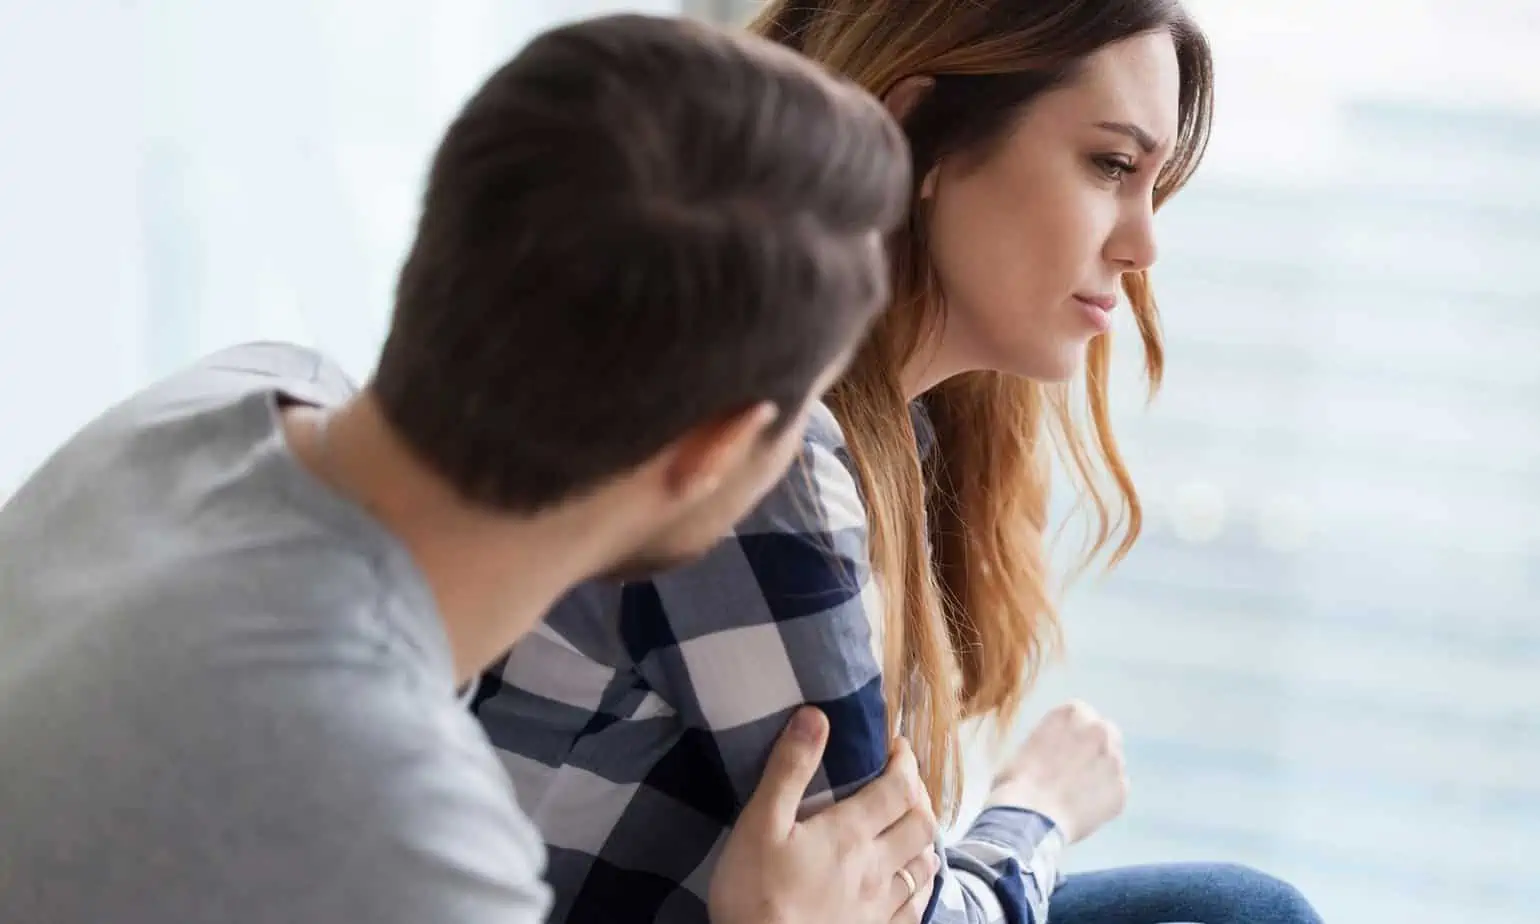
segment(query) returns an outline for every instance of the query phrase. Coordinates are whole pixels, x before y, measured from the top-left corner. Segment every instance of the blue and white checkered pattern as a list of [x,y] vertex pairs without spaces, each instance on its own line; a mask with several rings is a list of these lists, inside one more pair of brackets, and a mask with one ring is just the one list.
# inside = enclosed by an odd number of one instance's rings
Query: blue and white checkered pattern
[[[831,720],[830,742],[806,807],[813,811],[853,792],[882,772],[888,750],[886,715],[873,625],[880,608],[866,553],[866,517],[834,417],[820,405],[813,416],[800,466],[723,542],[697,563],[639,583],[586,585],[570,595],[485,678],[475,709],[512,777],[522,806],[542,830],[550,852],[549,880],[556,895],[552,923],[707,922],[705,898],[715,859],[727,832],[761,777],[770,750],[793,710],[806,702],[819,706]],[[946,848],[927,920],[933,924],[1042,923],[1063,839],[1046,818],[1017,808],[986,809],[960,841]]]

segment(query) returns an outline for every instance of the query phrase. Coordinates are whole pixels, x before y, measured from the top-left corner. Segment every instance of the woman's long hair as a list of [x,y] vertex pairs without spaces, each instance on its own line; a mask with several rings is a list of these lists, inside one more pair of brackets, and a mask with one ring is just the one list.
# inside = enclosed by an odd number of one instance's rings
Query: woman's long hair
[[[936,439],[927,464],[921,465],[900,371],[939,326],[944,304],[928,253],[924,211],[916,207],[891,244],[895,301],[828,400],[847,438],[867,507],[872,565],[884,594],[884,672],[890,725],[913,740],[934,805],[943,816],[955,809],[961,785],[959,734],[963,720],[982,716],[1008,722],[1060,638],[1045,546],[1050,466],[1055,450],[1068,462],[1093,521],[1087,563],[1111,544],[1113,564],[1127,553],[1142,527],[1141,507],[1110,426],[1107,391],[1111,337],[1099,336],[1090,344],[1082,394],[1067,384],[1046,384],[992,371],[955,376],[925,395]],[[1156,184],[1156,207],[1180,188],[1196,168],[1206,144],[1212,105],[1212,65],[1207,41],[1174,0],[772,0],[749,29],[791,47],[880,96],[907,76],[932,76],[936,84],[904,121],[913,154],[915,187],[947,155],[978,152],[1007,132],[1014,116],[1038,94],[1072,77],[1078,61],[1117,41],[1165,28],[1175,39],[1180,75],[1179,132],[1173,157]],[[1122,281],[1140,332],[1151,393],[1159,386],[1164,360],[1156,303],[1146,273],[1127,273]]]

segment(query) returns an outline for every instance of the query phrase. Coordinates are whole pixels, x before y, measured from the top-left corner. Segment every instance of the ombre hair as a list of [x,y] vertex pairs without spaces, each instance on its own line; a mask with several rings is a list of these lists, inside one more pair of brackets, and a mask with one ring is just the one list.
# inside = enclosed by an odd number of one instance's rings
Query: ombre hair
[[[954,811],[961,786],[959,734],[964,720],[981,717],[1008,722],[1061,640],[1045,543],[1051,462],[1057,450],[1076,481],[1082,508],[1092,515],[1086,565],[1110,546],[1113,565],[1129,551],[1143,525],[1140,502],[1110,426],[1107,391],[1111,338],[1099,335],[1089,347],[1082,394],[1071,384],[1038,382],[999,372],[973,372],[947,380],[924,396],[936,440],[922,461],[900,371],[938,328],[945,306],[929,254],[924,209],[914,208],[891,242],[893,303],[827,400],[843,428],[867,507],[872,568],[882,590],[885,688],[891,731],[911,737],[937,812]],[[1182,187],[1197,167],[1207,142],[1212,106],[1212,63],[1208,42],[1176,0],[772,0],[754,19],[749,29],[789,46],[881,97],[908,76],[931,77],[935,84],[903,122],[911,146],[913,191],[945,156],[982,152],[1006,134],[1021,111],[1044,91],[1072,80],[1079,62],[1109,44],[1163,30],[1174,38],[1179,69],[1179,130],[1172,157],[1156,181],[1156,208]],[[1141,338],[1150,392],[1157,390],[1164,367],[1156,300],[1146,271],[1122,277]]]

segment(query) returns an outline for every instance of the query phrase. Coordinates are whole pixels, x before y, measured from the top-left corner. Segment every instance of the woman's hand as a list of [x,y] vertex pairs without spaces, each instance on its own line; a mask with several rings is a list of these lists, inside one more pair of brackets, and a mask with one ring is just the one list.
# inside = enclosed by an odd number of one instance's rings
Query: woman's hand
[[804,708],[795,716],[773,752],[762,781],[729,836],[711,882],[709,904],[712,924],[799,924],[828,921],[856,924],[918,924],[929,900],[939,862],[934,846],[937,824],[908,744],[900,740],[883,775],[853,796],[799,823],[797,810],[818,767],[828,735],[828,720],[816,709]]
[[1084,703],[1075,702],[1058,707],[1046,715],[996,779],[989,804],[1017,806],[1035,811],[1051,819],[1060,829],[1067,844],[1080,841],[1123,812],[1129,791],[1120,730]]

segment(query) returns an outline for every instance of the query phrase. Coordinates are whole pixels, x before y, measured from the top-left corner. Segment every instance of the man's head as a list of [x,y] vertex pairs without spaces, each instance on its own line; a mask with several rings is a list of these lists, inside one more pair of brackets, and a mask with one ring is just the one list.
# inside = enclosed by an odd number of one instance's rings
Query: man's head
[[417,237],[400,276],[394,318],[372,387],[389,422],[417,455],[474,505],[511,514],[535,514],[567,501],[618,488],[651,513],[630,554],[639,561],[668,563],[707,548],[780,477],[796,451],[808,406],[831,382],[888,295],[882,238],[900,218],[909,193],[908,154],[900,133],[880,104],[791,52],[750,36],[731,35],[683,20],[617,15],[547,32],[489,78],[453,123],[434,160]]

